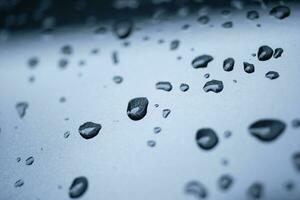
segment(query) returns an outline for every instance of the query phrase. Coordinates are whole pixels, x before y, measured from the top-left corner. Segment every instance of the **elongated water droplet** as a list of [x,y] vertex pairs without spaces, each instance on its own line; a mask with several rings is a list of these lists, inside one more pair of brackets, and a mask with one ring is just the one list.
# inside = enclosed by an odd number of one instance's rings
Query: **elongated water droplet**
[[250,186],[247,191],[248,196],[253,199],[259,199],[263,196],[264,188],[263,184],[259,183],[260,182],[256,182],[251,185]]
[[218,80],[213,80],[206,82],[206,83],[203,88],[204,91],[207,92],[211,92],[209,91],[216,93],[218,93],[222,91],[224,87],[223,84],[223,82]]
[[173,87],[172,86],[170,82],[162,81],[161,82],[157,82],[156,85],[156,89],[161,90],[168,91],[168,92],[172,90]]
[[225,59],[223,63],[223,67],[224,71],[227,71],[228,72],[233,70],[235,62],[233,58],[229,58]]
[[217,183],[219,188],[220,189],[224,191],[229,190],[233,183],[233,177],[231,175],[225,174],[223,175],[219,178]]
[[247,18],[250,20],[254,20],[259,18],[259,13],[257,11],[253,10],[249,11],[247,13]]
[[210,19],[209,18],[209,17],[205,15],[206,16],[200,16],[197,20],[200,24],[204,24],[203,25],[208,23]]
[[219,140],[217,135],[214,130],[213,130],[210,128],[201,128],[203,129],[199,129],[196,133],[196,142],[201,149],[206,150],[210,150],[212,149],[218,144]]
[[178,40],[173,40],[172,42],[171,40],[170,46],[170,50],[175,50],[179,47],[180,41]]
[[120,20],[115,22],[113,25],[113,31],[115,34],[119,39],[124,39],[128,37],[131,33],[133,29],[133,22],[131,20],[127,20],[123,19],[125,20]]
[[20,179],[16,181],[14,185],[16,187],[20,187],[24,185],[24,183],[23,179]]
[[271,80],[276,79],[280,76],[278,72],[272,71],[270,71],[266,73],[265,76],[267,78]]
[[209,62],[211,62],[213,59],[213,57],[209,55],[202,55],[200,56],[199,56],[193,59],[192,63],[191,63],[193,67],[193,68],[197,69],[195,68],[206,68]]
[[135,121],[143,119],[147,113],[147,111],[148,103],[149,103],[147,98],[145,97],[136,97],[138,98],[131,99],[128,104],[127,110],[127,114],[129,118]]
[[293,154],[292,157],[292,162],[295,168],[299,173],[300,171],[300,152],[297,152]]
[[119,84],[123,82],[123,77],[121,76],[115,76],[114,75],[113,80],[116,84]]
[[70,135],[70,131],[66,131],[64,134],[64,138],[68,138]]
[[229,28],[232,28],[233,26],[233,22],[231,21],[229,21],[224,23],[223,22],[222,27],[227,29]]
[[244,67],[244,71],[247,73],[253,73],[255,70],[255,68],[253,64],[247,62],[243,62]]
[[171,112],[171,110],[169,109],[163,109],[162,114],[163,118],[167,118]]
[[16,109],[18,113],[20,118],[23,118],[25,116],[26,112],[27,108],[28,110],[29,104],[26,102],[20,102],[16,104]]
[[155,147],[156,146],[156,142],[153,140],[149,140],[148,142],[147,140],[147,145],[150,147]]
[[185,92],[189,90],[189,85],[184,83],[183,82],[180,86],[180,90],[183,92]]
[[273,119],[262,119],[257,121],[256,121],[249,126],[249,131],[251,135],[263,142],[270,142],[274,140],[280,136],[282,134],[286,127],[286,124],[283,122],[279,120]]
[[101,124],[99,124],[92,122],[86,122],[80,126],[78,130],[81,136],[86,139],[90,139],[94,137],[98,134],[102,127]]
[[34,157],[30,156],[32,157],[28,157],[25,162],[27,166],[28,165],[32,165],[34,161]]
[[194,196],[197,199],[204,199],[208,196],[208,192],[204,185],[201,183],[197,181],[191,181],[187,183],[184,190],[186,194]]
[[273,55],[274,58],[278,58],[282,56],[283,50],[282,48],[276,48]]
[[161,128],[159,127],[154,127],[153,131],[156,135],[157,134],[161,132]]
[[290,15],[290,11],[289,7],[280,5],[281,6],[277,6],[273,8],[272,8],[269,14],[272,16],[276,17],[277,19],[281,19],[280,20],[285,18],[289,16]]
[[72,198],[78,198],[80,197],[87,191],[88,187],[88,181],[86,177],[80,176],[82,177],[78,177],[74,179],[70,187],[69,188],[69,197]]
[[273,49],[270,47],[265,45],[260,47],[259,47],[257,55],[259,60],[261,61],[265,61],[270,59],[272,57],[273,53]]

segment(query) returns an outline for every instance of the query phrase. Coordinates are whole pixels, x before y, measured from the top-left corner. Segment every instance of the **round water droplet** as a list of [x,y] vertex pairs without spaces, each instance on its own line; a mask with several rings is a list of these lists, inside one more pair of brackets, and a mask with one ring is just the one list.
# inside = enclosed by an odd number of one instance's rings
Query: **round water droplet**
[[224,137],[227,138],[231,137],[232,133],[231,131],[227,130],[224,132]]
[[170,50],[175,50],[179,47],[180,41],[178,40],[173,40],[172,42],[171,40],[170,46]]
[[114,75],[113,80],[116,84],[119,84],[123,82],[123,77],[121,76],[115,76]]
[[169,109],[163,109],[162,114],[163,118],[167,118],[171,112],[171,110]]
[[66,45],[61,48],[61,52],[65,55],[71,55],[73,53],[73,49],[70,45]]
[[213,59],[213,57],[209,55],[202,55],[200,56],[199,56],[193,59],[192,63],[190,64],[194,67],[193,68],[197,69],[195,68],[206,68],[209,62],[211,62]]
[[203,88],[204,91],[207,92],[211,92],[209,91],[216,93],[218,93],[222,91],[224,87],[223,84],[223,82],[218,80],[213,80],[206,82],[206,83]]
[[26,102],[20,102],[15,105],[17,106],[15,106],[20,118],[23,118],[25,116],[26,112],[27,108],[28,110],[29,104]]
[[212,149],[218,144],[219,140],[217,134],[210,128],[201,128],[203,129],[199,129],[196,133],[196,142],[201,149],[206,150],[210,150]]
[[32,157],[28,157],[25,162],[26,165],[32,165],[34,162],[34,157],[30,156]]
[[259,13],[257,11],[253,10],[249,11],[247,13],[247,18],[250,20],[254,20],[259,18]]
[[74,179],[70,187],[69,188],[69,197],[72,198],[78,198],[80,197],[87,191],[88,187],[88,181],[86,177],[80,176],[82,177],[78,177]]
[[273,55],[274,58],[278,58],[282,56],[283,50],[282,48],[276,48]]
[[90,122],[86,122],[80,126],[78,130],[81,136],[85,139],[90,139],[94,137],[98,134],[102,127],[101,125],[96,123]]
[[161,132],[161,128],[159,127],[154,127],[153,131],[156,135],[157,134]]
[[66,98],[64,97],[60,97],[59,102],[61,103],[65,103],[66,102]]
[[249,126],[249,131],[251,135],[263,142],[270,142],[274,140],[280,136],[282,134],[286,127],[286,124],[283,122],[279,120],[273,119],[262,119],[256,121]]
[[28,62],[28,66],[33,69],[34,68],[38,65],[39,61],[40,60],[36,57],[33,57],[29,59]]
[[300,171],[300,152],[297,152],[293,154],[292,157],[292,162],[295,168],[299,173]]
[[148,103],[149,103],[147,98],[145,97],[136,97],[138,98],[131,99],[128,104],[127,110],[127,114],[129,118],[135,121],[143,119],[147,113],[147,111]]
[[24,183],[23,179],[20,179],[16,181],[14,185],[14,187],[20,187],[24,185]]
[[124,39],[128,37],[131,33],[133,29],[133,25],[134,25],[132,21],[131,20],[127,20],[123,19],[125,20],[120,20],[115,22],[113,25],[113,31],[118,38],[120,39]]
[[226,29],[231,28],[233,27],[233,22],[231,21],[229,21],[222,24],[223,29],[224,28],[228,28]]
[[230,189],[231,185],[232,187],[233,181],[234,180],[232,176],[227,174],[225,174],[223,175],[219,178],[217,183],[220,190],[226,191],[226,190]]
[[156,146],[156,142],[153,140],[149,140],[148,142],[147,140],[147,145],[150,147],[155,147]]
[[266,73],[265,76],[267,78],[271,80],[276,79],[280,76],[278,72],[272,71],[270,71]]
[[243,62],[244,67],[244,71],[247,73],[253,73],[255,70],[255,68],[253,64],[247,62]]
[[289,16],[290,15],[290,11],[289,7],[280,5],[281,6],[277,6],[273,8],[272,8],[269,14],[272,16],[276,17],[277,19],[281,19],[280,20],[285,18]]
[[270,59],[272,57],[273,53],[273,49],[270,47],[265,45],[260,47],[259,47],[257,55],[259,60],[261,61],[265,61]]
[[172,90],[173,87],[172,86],[170,82],[166,82],[162,81],[161,82],[157,82],[156,85],[156,89],[161,90],[168,91],[168,92]]
[[223,63],[223,67],[224,71],[227,71],[228,72],[233,70],[235,62],[233,58],[229,58],[225,59]]
[[64,69],[66,68],[68,64],[68,60],[64,58],[63,58],[59,60],[58,64],[59,68]]
[[253,199],[259,199],[263,196],[264,188],[263,184],[259,183],[260,182],[256,182],[251,185],[250,186],[247,191],[248,196]]
[[208,195],[208,191],[203,184],[197,181],[191,181],[187,183],[184,190],[186,194],[194,196],[197,199],[203,199],[207,197]]
[[210,19],[209,18],[208,16],[200,16],[197,20],[200,24],[204,24],[203,25],[208,23]]
[[189,90],[189,85],[184,83],[183,82],[180,86],[180,90],[183,92],[185,92]]
[[292,181],[287,181],[289,182],[284,183],[284,188],[288,191],[292,191],[294,189],[295,185],[296,184]]

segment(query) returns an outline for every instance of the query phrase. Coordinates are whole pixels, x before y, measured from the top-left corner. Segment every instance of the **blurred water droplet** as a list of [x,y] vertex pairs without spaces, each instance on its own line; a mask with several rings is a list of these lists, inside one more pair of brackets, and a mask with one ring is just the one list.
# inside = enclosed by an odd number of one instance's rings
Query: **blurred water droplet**
[[34,161],[34,157],[31,156],[27,158],[25,162],[26,165],[32,165]]
[[281,19],[280,20],[285,18],[289,16],[290,15],[290,11],[289,7],[280,5],[281,6],[277,6],[273,8],[272,8],[269,14],[272,16],[276,17],[277,19]]
[[288,191],[292,191],[294,189],[295,185],[293,181],[289,181],[284,184],[284,188]]
[[64,97],[60,97],[59,102],[61,103],[65,103],[66,102],[66,98]]
[[172,86],[170,82],[162,81],[158,82],[156,84],[156,89],[161,90],[168,91],[168,92],[172,90],[173,87]]
[[178,40],[173,40],[172,42],[171,40],[170,46],[170,50],[175,50],[179,47],[180,41]]
[[267,78],[271,80],[276,79],[280,76],[278,72],[272,71],[270,71],[266,73],[265,76]]
[[20,118],[23,118],[25,116],[26,112],[27,108],[28,110],[29,104],[26,102],[20,102],[15,105],[17,106],[15,106]]
[[270,47],[265,45],[260,47],[259,47],[257,55],[259,60],[261,61],[265,61],[270,59],[272,57],[273,53],[273,49]]
[[80,134],[84,139],[90,139],[98,135],[98,134],[102,127],[101,124],[99,124],[92,122],[86,122],[80,126],[78,130],[78,131]]
[[273,119],[262,119],[256,121],[249,126],[249,131],[251,135],[263,142],[270,142],[274,140],[280,136],[282,134],[286,127],[285,123],[279,120]]
[[224,28],[228,28],[226,29],[231,28],[233,27],[233,22],[231,21],[229,21],[222,24],[223,29]]
[[219,189],[225,191],[229,189],[230,189],[230,188],[232,185],[234,180],[232,176],[227,174],[222,175],[220,178],[219,178],[217,182]]
[[70,55],[73,54],[73,49],[70,45],[66,45],[62,47],[61,50],[62,54],[66,55]]
[[190,64],[194,67],[193,68],[197,69],[195,68],[206,68],[209,62],[211,62],[213,59],[213,57],[209,55],[202,55],[200,56],[199,56],[193,59],[192,63]]
[[253,73],[255,70],[255,68],[253,64],[247,62],[243,62],[244,67],[244,71],[247,73]]
[[273,57],[276,58],[278,58],[282,56],[283,50],[282,48],[276,48],[274,52],[274,53]]
[[24,185],[24,181],[21,179],[20,179],[16,181],[14,185],[14,187],[20,187]]
[[123,77],[119,76],[115,76],[114,75],[113,80],[116,84],[119,84],[123,82]]
[[227,138],[231,137],[232,133],[231,131],[227,130],[224,132],[224,137]]
[[68,60],[64,58],[63,58],[59,60],[58,63],[59,68],[64,69],[66,68],[68,64]]
[[127,114],[129,118],[135,121],[143,119],[147,113],[147,111],[148,103],[149,103],[147,98],[145,97],[136,97],[138,98],[131,99],[128,104],[127,110]]
[[292,127],[295,128],[299,128],[300,126],[300,119],[296,119],[298,118],[292,120]]
[[132,21],[131,20],[123,19],[125,20],[120,20],[116,21],[113,25],[113,31],[118,38],[120,39],[124,39],[128,37],[131,33],[133,29],[133,25],[134,25]]
[[227,71],[228,72],[233,70],[235,62],[233,58],[229,58],[225,59],[223,63],[223,67],[224,71]]
[[150,147],[155,147],[156,146],[156,142],[153,140],[149,140],[148,142],[147,140],[147,145]]
[[69,197],[72,198],[78,198],[80,197],[87,191],[88,187],[88,181],[86,177],[80,176],[82,177],[78,177],[73,180],[71,186],[69,188]]
[[204,199],[208,196],[208,192],[204,185],[201,183],[197,181],[192,181],[188,182],[185,186],[184,190],[187,195],[191,195],[195,197],[197,199]]
[[163,109],[162,114],[163,118],[167,118],[171,112],[171,110],[169,109]]
[[217,134],[210,128],[201,128],[203,129],[199,129],[196,133],[196,142],[199,147],[204,150],[210,150],[212,149],[218,144],[219,140]]
[[184,83],[183,82],[180,86],[180,90],[183,92],[185,92],[189,90],[189,85]]
[[201,16],[196,20],[201,24],[207,24],[209,21],[210,20],[208,16],[204,15],[206,16]]
[[259,18],[259,13],[257,11],[253,10],[249,11],[247,13],[247,18],[250,20],[254,20]]
[[293,154],[292,157],[292,162],[295,168],[299,173],[300,171],[300,152],[297,152]]
[[34,68],[38,65],[39,61],[40,60],[36,57],[33,57],[29,59],[28,62],[28,66],[33,69]]
[[213,80],[206,82],[203,88],[204,91],[207,92],[211,92],[218,93],[222,91],[224,87],[223,84],[223,82],[218,80]]
[[159,127],[154,127],[153,131],[156,135],[157,134],[161,132],[161,128]]
[[263,184],[259,183],[260,182],[256,182],[251,185],[250,186],[247,191],[248,196],[253,199],[259,199],[263,196],[264,188]]

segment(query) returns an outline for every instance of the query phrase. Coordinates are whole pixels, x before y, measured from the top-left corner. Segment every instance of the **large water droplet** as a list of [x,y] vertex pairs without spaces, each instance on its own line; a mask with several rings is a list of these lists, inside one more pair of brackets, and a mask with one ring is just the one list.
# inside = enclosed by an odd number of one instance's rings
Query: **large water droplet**
[[123,39],[127,38],[131,33],[133,28],[133,22],[130,20],[118,20],[120,21],[116,21],[113,25],[113,31],[116,35],[118,38]]
[[227,71],[228,72],[233,70],[235,62],[233,58],[229,58],[225,59],[223,63],[223,67],[224,71]]
[[282,56],[283,50],[282,48],[276,48],[274,52],[274,53],[273,57],[276,58],[278,58]]
[[29,104],[26,102],[20,102],[15,105],[17,106],[15,106],[20,118],[23,118],[25,116],[26,112],[27,108],[28,110]]
[[184,190],[186,194],[191,195],[192,195],[196,198],[199,199],[203,199],[207,197],[208,196],[208,192],[204,185],[201,183],[197,181],[191,181],[187,183]]
[[25,162],[27,166],[28,165],[32,165],[34,161],[34,157],[30,156],[32,157],[28,157]]
[[217,183],[219,188],[224,191],[229,189],[232,186],[233,182],[233,177],[231,175],[225,174],[223,175],[219,178]]
[[290,11],[289,7],[280,5],[281,6],[277,6],[271,9],[270,13],[269,13],[270,15],[275,17],[279,19],[283,19],[289,16],[290,15]]
[[244,71],[247,73],[253,73],[255,70],[255,68],[253,64],[247,62],[243,62],[244,67]]
[[146,97],[136,97],[138,98],[131,99],[128,104],[127,110],[127,114],[129,118],[135,121],[140,120],[145,117],[146,113],[147,115],[148,100]]
[[272,71],[270,71],[266,73],[265,76],[266,78],[271,79],[271,80],[276,79],[280,76],[278,72]]
[[192,63],[191,63],[194,69],[195,68],[203,68],[207,67],[208,63],[212,61],[213,59],[213,57],[209,55],[203,55],[199,56],[193,59]]
[[80,126],[78,130],[81,136],[86,139],[90,139],[94,137],[98,134],[102,127],[101,124],[99,124],[91,122],[86,122]]
[[300,171],[300,152],[297,152],[293,154],[292,157],[292,161],[295,168],[299,173]]
[[223,84],[223,82],[218,80],[213,80],[206,82],[206,83],[203,88],[203,89],[205,92],[209,92],[211,91],[215,93],[218,93],[222,91],[224,87]]
[[162,82],[157,82],[156,85],[156,89],[161,90],[168,91],[168,92],[172,90],[173,87],[172,86],[170,82],[166,82],[160,81]]
[[282,134],[286,127],[285,123],[279,120],[273,119],[263,119],[256,121],[249,126],[249,132],[250,132],[252,136],[256,137],[258,139],[263,142],[270,142],[274,140]]
[[78,177],[74,179],[70,187],[69,188],[69,197],[72,198],[78,198],[80,197],[87,191],[88,187],[88,181],[86,177],[80,176],[82,177]]
[[265,45],[260,47],[259,47],[257,55],[259,60],[261,61],[265,61],[270,59],[272,57],[273,53],[273,49],[270,47]]
[[210,128],[201,128],[203,129],[199,129],[196,133],[196,142],[201,149],[206,150],[210,150],[214,148],[218,143],[219,140],[217,134]]
[[247,191],[248,196],[253,199],[259,199],[261,198],[263,194],[264,188],[263,184],[259,183],[260,182],[256,182],[251,185],[250,186]]

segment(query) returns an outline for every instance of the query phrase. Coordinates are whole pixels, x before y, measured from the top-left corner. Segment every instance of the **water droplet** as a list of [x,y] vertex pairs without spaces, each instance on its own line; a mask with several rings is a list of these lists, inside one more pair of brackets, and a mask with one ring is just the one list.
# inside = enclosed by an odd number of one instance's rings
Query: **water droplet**
[[143,119],[147,113],[147,111],[148,103],[149,103],[147,98],[145,97],[136,97],[138,98],[131,99],[128,104],[127,110],[127,114],[129,118],[135,121]]
[[259,199],[261,198],[263,194],[264,188],[263,184],[259,183],[260,182],[256,182],[251,185],[250,186],[247,191],[247,193],[249,197],[255,199]]
[[123,77],[119,76],[115,76],[114,75],[113,80],[116,84],[119,84],[123,82]]
[[196,142],[201,149],[206,150],[210,150],[212,149],[218,144],[219,140],[217,134],[210,128],[201,128],[203,129],[199,129],[196,133]]
[[223,63],[223,67],[224,71],[227,71],[228,72],[233,70],[235,62],[233,58],[229,58],[225,59]]
[[224,28],[232,28],[233,26],[233,22],[231,21],[229,21],[222,24],[223,29]]
[[203,199],[207,197],[208,196],[208,192],[204,185],[201,183],[197,181],[191,181],[187,183],[184,190],[186,194],[191,195],[198,199]]
[[14,187],[20,187],[24,185],[24,181],[21,179],[20,179],[16,181],[14,185]]
[[25,162],[26,165],[32,165],[34,161],[34,157],[31,156],[27,158]]
[[162,114],[163,118],[167,118],[171,112],[171,110],[169,109],[163,109]]
[[233,180],[234,180],[232,176],[227,174],[222,175],[220,178],[219,178],[217,183],[219,188],[224,191],[228,190],[232,185],[233,184]]
[[206,78],[206,79],[210,77],[210,75],[211,74],[208,73],[204,74],[204,78]]
[[112,58],[113,64],[117,65],[119,63],[119,59],[118,52],[117,51],[113,51],[112,54]]
[[274,71],[270,71],[266,73],[265,76],[267,78],[271,80],[276,79],[279,77],[279,73]]
[[172,42],[171,40],[170,46],[170,50],[175,50],[179,47],[180,41],[178,40],[173,40]]
[[154,127],[153,132],[156,134],[160,133],[162,129],[159,127]]
[[58,64],[59,68],[64,69],[66,68],[68,64],[68,60],[64,58],[63,58],[59,60]]
[[21,161],[21,158],[19,157],[17,157],[16,161],[19,162]]
[[202,55],[200,56],[199,56],[193,59],[192,63],[191,63],[193,67],[193,68],[197,69],[198,68],[206,68],[209,62],[211,62],[213,59],[213,57],[209,55]]
[[27,108],[28,110],[29,104],[26,102],[20,102],[15,105],[17,106],[15,106],[20,118],[23,118],[25,116],[26,112]]
[[224,137],[227,138],[231,137],[232,133],[231,131],[227,130],[224,132]]
[[166,82],[160,81],[162,82],[157,82],[156,85],[156,89],[161,90],[168,91],[168,92],[172,90],[173,87],[172,86],[170,82]]
[[208,16],[200,16],[197,20],[200,24],[204,24],[203,25],[208,23],[210,19],[209,18]]
[[64,97],[60,97],[59,102],[61,103],[65,103],[66,102],[66,98]]
[[80,126],[78,130],[81,136],[86,139],[90,139],[94,137],[98,134],[102,127],[101,124],[99,124],[91,122],[86,122]]
[[278,58],[282,56],[283,50],[282,48],[276,48],[274,52],[274,53],[273,57],[276,58]]
[[289,181],[284,184],[284,188],[288,191],[292,191],[294,189],[295,185],[293,181]]
[[244,67],[244,71],[247,73],[253,73],[255,70],[255,68],[253,64],[247,62],[243,62]]
[[299,173],[300,171],[300,152],[297,152],[293,154],[292,157],[292,161],[295,168]]
[[68,138],[70,135],[70,131],[66,131],[64,134],[64,138]]
[[273,53],[273,49],[270,47],[265,45],[260,47],[259,47],[257,55],[259,60],[261,61],[265,61],[270,59],[272,57]]
[[185,92],[189,90],[189,85],[184,83],[183,82],[180,86],[180,90],[183,92]]
[[66,45],[61,48],[61,52],[65,55],[71,55],[73,53],[73,49],[70,45]]
[[300,119],[296,119],[298,118],[292,120],[292,127],[295,128],[299,128],[300,126]]
[[218,93],[222,91],[224,87],[223,84],[223,82],[218,80],[213,80],[206,82],[206,83],[203,88],[203,89],[205,92],[209,92],[211,91],[215,93]]
[[88,187],[88,181],[86,177],[80,176],[82,177],[78,177],[74,179],[70,187],[69,188],[69,197],[72,198],[78,198],[80,197],[87,191]]
[[250,20],[254,20],[259,18],[259,13],[257,11],[253,10],[249,11],[247,13],[247,18]]
[[147,145],[150,147],[155,147],[156,146],[156,142],[153,140],[149,140],[148,142],[147,140]]
[[272,16],[276,17],[277,19],[281,19],[280,20],[285,18],[289,16],[290,15],[290,11],[289,7],[280,5],[281,6],[277,6],[273,8],[272,8],[269,14]]
[[97,34],[105,34],[107,32],[107,28],[102,26],[98,27],[97,29],[95,29],[94,33]]
[[124,39],[128,37],[131,33],[133,29],[133,25],[134,25],[132,21],[130,20],[123,19],[125,20],[120,20],[115,22],[113,25],[113,31],[119,39]]
[[36,57],[33,57],[28,60],[28,65],[30,68],[34,68],[38,65],[39,61],[40,60]]
[[251,134],[253,136],[263,142],[270,142],[274,140],[282,134],[286,127],[285,123],[279,120],[271,119],[262,119],[256,121],[249,126],[249,131]]
[[189,24],[185,24],[182,26],[182,30],[186,30],[191,26]]

